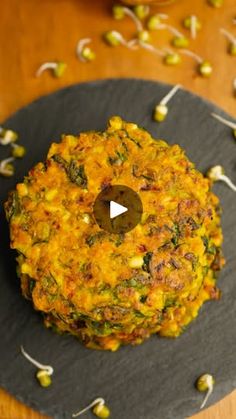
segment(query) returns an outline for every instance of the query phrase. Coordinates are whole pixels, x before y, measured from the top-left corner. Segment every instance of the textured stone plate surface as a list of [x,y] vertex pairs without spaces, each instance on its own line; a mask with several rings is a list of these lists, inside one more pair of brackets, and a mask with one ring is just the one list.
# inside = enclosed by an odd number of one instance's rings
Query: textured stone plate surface
[[[21,141],[28,149],[27,157],[16,163],[16,176],[10,179],[0,178],[0,384],[20,400],[36,409],[57,419],[70,418],[72,413],[99,396],[104,397],[111,409],[113,419],[183,419],[198,411],[203,395],[195,390],[193,383],[201,373],[210,372],[215,376],[217,384],[209,403],[215,403],[236,387],[236,225],[235,215],[236,195],[223,184],[218,184],[213,188],[220,197],[223,208],[224,252],[228,263],[220,275],[219,284],[223,294],[220,302],[208,302],[202,309],[199,316],[181,337],[175,340],[153,337],[141,346],[135,347],[127,346],[114,353],[85,349],[75,338],[68,336],[59,336],[44,327],[41,316],[32,309],[31,304],[21,297],[19,282],[15,273],[14,252],[9,249],[8,227],[4,217],[2,205],[10,189],[23,178],[32,165],[45,158],[50,142],[59,139],[62,133],[76,134],[81,131],[93,129],[104,130],[108,117],[117,114],[130,121],[136,122],[150,131],[154,137],[166,139],[170,144],[177,143],[184,147],[190,159],[196,163],[198,169],[204,171],[211,165],[222,164],[231,178],[236,182],[236,145],[230,130],[211,118],[210,114],[213,110],[224,114],[213,105],[185,91],[178,92],[171,102],[169,115],[166,121],[159,125],[153,122],[151,118],[153,107],[166,93],[171,86],[148,81],[131,80],[109,80],[75,85],[38,100],[18,112],[6,121],[3,125],[19,132]],[[52,364],[55,369],[52,386],[46,390],[41,388],[34,379],[35,369],[21,355],[19,350],[21,343],[30,354],[42,362]],[[1,147],[0,153],[1,159],[7,151]],[[83,418],[92,418],[90,411]]]

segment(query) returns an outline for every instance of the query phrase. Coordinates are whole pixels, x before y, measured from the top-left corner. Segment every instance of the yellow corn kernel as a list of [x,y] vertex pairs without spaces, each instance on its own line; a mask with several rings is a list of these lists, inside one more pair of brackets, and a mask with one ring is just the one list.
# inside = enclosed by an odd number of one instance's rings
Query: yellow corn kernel
[[122,119],[118,116],[113,116],[113,117],[109,119],[108,124],[108,126],[114,130],[118,130],[122,129],[123,123]]
[[17,185],[17,191],[19,195],[20,196],[22,197],[27,195],[28,194],[28,190],[27,186],[23,183],[21,183]]
[[55,197],[57,195],[58,191],[57,189],[50,189],[52,190],[48,190],[45,194],[45,197],[47,201],[52,201]]
[[136,256],[132,257],[129,261],[129,266],[132,268],[141,268],[143,264],[143,257],[141,256]]
[[21,273],[26,274],[30,274],[31,272],[31,268],[27,263],[23,263],[21,266]]

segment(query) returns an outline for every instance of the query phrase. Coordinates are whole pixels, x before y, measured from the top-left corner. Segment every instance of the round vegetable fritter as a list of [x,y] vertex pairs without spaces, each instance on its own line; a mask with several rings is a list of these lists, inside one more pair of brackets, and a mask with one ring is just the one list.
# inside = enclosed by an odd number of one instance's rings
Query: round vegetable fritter
[[[46,325],[60,332],[68,332],[80,338],[88,348],[117,350],[121,344],[139,344],[153,333],[176,338],[198,314],[199,309],[206,300],[219,299],[220,293],[216,286],[216,274],[225,263],[221,253],[222,236],[218,198],[210,190],[211,182],[197,171],[178,145],[170,146],[162,140],[154,140],[149,133],[135,124],[122,121],[120,117],[112,117],[105,132],[83,132],[77,137],[70,135],[63,136],[61,143],[51,145],[46,162],[37,164],[9,196],[5,209],[10,225],[11,247],[17,250],[18,271],[24,296],[32,300],[35,309],[43,313]],[[125,185],[139,194],[143,205],[142,221],[132,230],[123,234],[113,234],[100,229],[93,216],[93,204],[98,194],[109,185]]]

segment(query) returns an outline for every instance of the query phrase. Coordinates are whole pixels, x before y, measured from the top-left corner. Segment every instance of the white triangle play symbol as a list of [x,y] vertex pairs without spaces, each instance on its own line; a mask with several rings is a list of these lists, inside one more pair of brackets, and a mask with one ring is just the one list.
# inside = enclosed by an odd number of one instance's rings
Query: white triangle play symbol
[[125,207],[121,205],[114,201],[110,201],[110,218],[112,219],[128,211],[128,208]]

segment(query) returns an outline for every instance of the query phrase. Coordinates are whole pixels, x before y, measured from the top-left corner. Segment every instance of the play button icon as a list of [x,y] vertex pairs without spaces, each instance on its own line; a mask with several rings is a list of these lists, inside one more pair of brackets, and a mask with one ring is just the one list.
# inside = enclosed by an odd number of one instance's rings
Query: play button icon
[[128,211],[128,208],[125,207],[121,205],[116,202],[112,201],[110,201],[110,218],[112,219]]
[[122,185],[112,185],[114,186],[109,186],[102,190],[97,197],[94,203],[93,211],[95,219],[100,228],[111,233],[120,234],[126,233],[136,227],[136,225],[140,222],[143,209],[141,200],[138,194],[129,187]]

